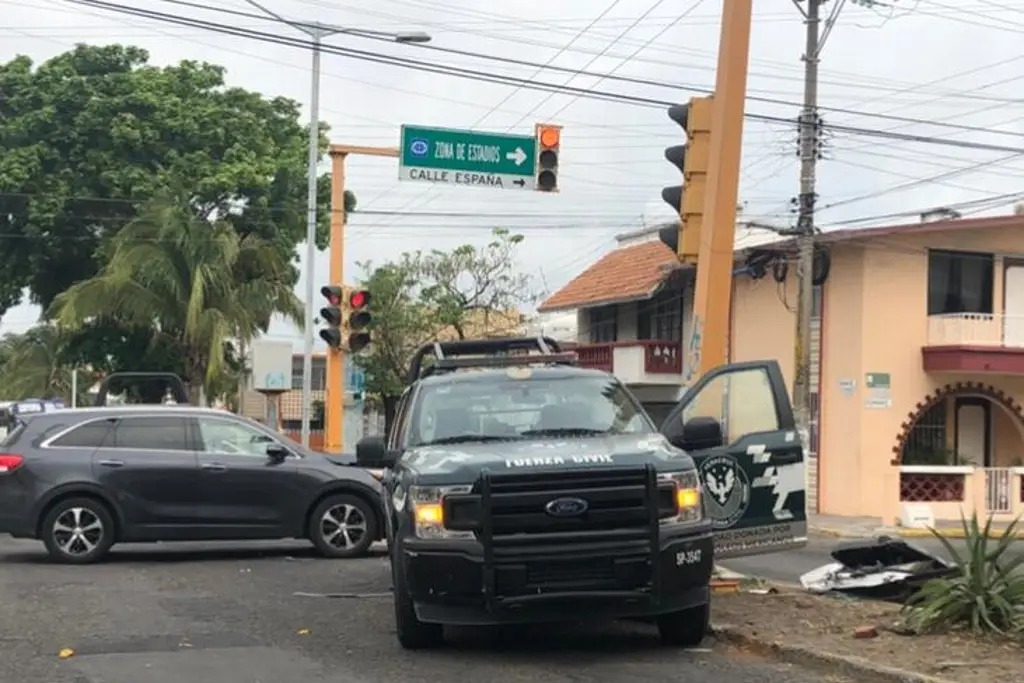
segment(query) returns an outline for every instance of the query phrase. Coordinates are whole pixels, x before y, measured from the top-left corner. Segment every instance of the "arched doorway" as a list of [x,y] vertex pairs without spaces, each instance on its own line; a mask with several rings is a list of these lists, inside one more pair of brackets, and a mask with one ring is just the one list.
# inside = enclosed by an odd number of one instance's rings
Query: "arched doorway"
[[944,386],[918,403],[915,411],[908,414],[908,421],[903,424],[894,449],[897,458],[894,464],[932,466],[1010,467],[1024,465],[1024,413],[1020,404],[1004,392],[990,385],[972,382]]
[[1024,464],[1024,412],[1016,400],[992,386],[973,382],[965,382],[943,387],[920,402],[902,426],[894,451],[897,457],[892,464],[902,466],[900,477],[900,502],[961,502],[965,500],[965,488],[973,476],[985,477],[985,510],[996,513],[1008,513],[1012,510],[1013,472],[1010,468]]

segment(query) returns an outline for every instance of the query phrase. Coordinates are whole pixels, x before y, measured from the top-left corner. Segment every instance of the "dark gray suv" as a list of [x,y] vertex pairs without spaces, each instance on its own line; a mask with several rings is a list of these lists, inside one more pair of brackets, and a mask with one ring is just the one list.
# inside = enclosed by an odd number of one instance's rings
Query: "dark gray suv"
[[223,411],[191,407],[129,406],[58,411],[23,417],[0,443],[0,533],[43,541],[52,557],[62,562],[83,564],[99,560],[117,542],[238,540],[308,538],[323,556],[341,558],[361,556],[383,532],[379,482],[371,472],[305,449],[256,422]]

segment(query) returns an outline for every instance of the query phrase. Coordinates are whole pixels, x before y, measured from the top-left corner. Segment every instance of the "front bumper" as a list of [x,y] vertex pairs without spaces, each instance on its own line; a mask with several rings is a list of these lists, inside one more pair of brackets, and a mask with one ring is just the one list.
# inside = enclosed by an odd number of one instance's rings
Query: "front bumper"
[[653,553],[650,543],[610,538],[583,543],[571,542],[562,545],[524,546],[496,554],[487,551],[476,541],[448,542],[403,539],[392,561],[401,562],[407,588],[420,621],[458,625],[486,625],[612,618],[644,618],[678,611],[708,603],[713,561],[713,547],[710,527],[705,526],[669,533],[662,530]]

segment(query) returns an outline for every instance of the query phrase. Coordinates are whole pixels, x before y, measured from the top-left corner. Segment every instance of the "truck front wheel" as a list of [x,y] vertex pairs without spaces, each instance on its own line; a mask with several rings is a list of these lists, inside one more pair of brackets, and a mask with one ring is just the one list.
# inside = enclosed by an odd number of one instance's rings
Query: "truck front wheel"
[[678,612],[658,616],[657,621],[660,636],[664,644],[683,647],[698,647],[702,642],[708,630],[710,622],[710,602]]
[[416,614],[412,599],[409,594],[401,561],[400,551],[396,548],[392,553],[391,562],[393,586],[393,597],[397,635],[400,645],[406,649],[425,649],[438,647],[443,645],[443,628],[441,624],[427,623],[420,621]]

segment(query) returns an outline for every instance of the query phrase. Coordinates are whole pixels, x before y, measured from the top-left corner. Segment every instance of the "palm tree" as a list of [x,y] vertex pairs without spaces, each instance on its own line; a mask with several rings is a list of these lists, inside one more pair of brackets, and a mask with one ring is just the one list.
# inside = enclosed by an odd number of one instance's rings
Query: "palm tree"
[[50,312],[60,324],[76,330],[91,322],[108,321],[132,327],[152,328],[155,340],[169,341],[181,349],[191,402],[199,404],[203,387],[212,385],[225,368],[225,345],[232,340],[247,342],[269,325],[271,315],[278,312],[301,324],[302,305],[291,289],[292,272],[288,258],[280,247],[253,235],[242,237],[226,222],[199,219],[190,203],[164,193],[147,204],[137,218],[120,230],[110,242],[106,266],[93,278],[77,283],[56,298]]
[[[61,397],[66,400],[71,399],[72,379],[72,367],[63,360],[65,338],[54,325],[43,324],[34,327],[19,335],[8,335],[0,340],[2,363],[0,367],[0,397],[8,399],[19,399]],[[84,381],[79,387],[81,393],[88,388]]]

